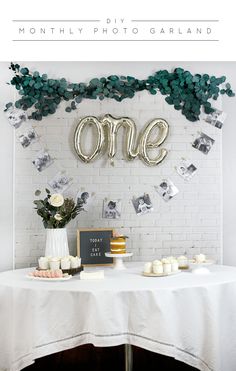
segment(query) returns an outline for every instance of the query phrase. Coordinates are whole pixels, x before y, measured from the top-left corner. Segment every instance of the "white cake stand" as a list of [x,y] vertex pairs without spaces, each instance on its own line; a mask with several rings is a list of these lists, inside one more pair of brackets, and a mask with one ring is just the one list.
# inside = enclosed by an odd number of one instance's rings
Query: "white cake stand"
[[197,274],[208,274],[210,273],[210,269],[209,271],[208,266],[215,264],[215,261],[211,260],[207,260],[206,262],[201,263],[197,263],[190,260],[189,261],[189,265],[192,271],[192,273]]
[[125,264],[124,266],[123,259],[129,257],[130,257],[134,254],[132,253],[116,254],[112,254],[106,251],[105,256],[110,258],[114,258],[114,269],[118,270],[122,270],[126,269]]

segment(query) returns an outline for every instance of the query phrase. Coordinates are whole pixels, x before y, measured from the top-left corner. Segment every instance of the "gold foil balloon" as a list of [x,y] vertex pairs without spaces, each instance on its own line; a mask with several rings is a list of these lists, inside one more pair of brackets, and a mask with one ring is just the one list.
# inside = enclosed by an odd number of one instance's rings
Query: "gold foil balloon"
[[108,137],[108,157],[113,160],[117,150],[117,133],[121,126],[125,127],[126,133],[125,154],[128,160],[132,160],[136,158],[138,154],[138,148],[134,148],[136,139],[136,127],[134,122],[130,119],[125,117],[119,118],[115,118],[108,114],[104,116],[102,122],[104,127],[107,127]]
[[[168,123],[163,119],[154,119],[147,125],[142,134],[141,137],[139,145],[139,156],[144,162],[145,163],[150,166],[154,166],[163,161],[163,160],[166,156],[168,152],[165,148],[160,149],[158,156],[153,159],[149,159],[151,158],[148,156],[148,149],[158,148],[165,140],[167,138],[169,129],[168,127]],[[159,130],[159,134],[157,138],[154,142],[149,142],[148,140],[150,136],[152,131],[156,126]]]
[[[79,157],[83,162],[88,163],[96,159],[102,151],[103,150],[104,142],[104,134],[102,126],[100,121],[95,117],[91,116],[88,116],[80,120],[76,128],[74,138],[74,144],[75,150]],[[83,153],[82,146],[81,147],[82,138],[82,134],[84,127],[89,124],[90,125],[95,125],[97,132],[97,136],[96,140],[97,140],[94,150],[94,151],[91,155],[87,155]]]
[[[155,158],[151,159],[148,154],[148,150],[157,148],[164,142],[168,135],[168,123],[162,119],[154,119],[147,125],[141,134],[137,144],[136,141],[136,127],[134,121],[126,117],[116,118],[108,114],[100,121],[96,117],[90,116],[86,117],[80,120],[75,131],[74,143],[75,149],[80,159],[85,162],[88,163],[96,159],[103,151],[105,143],[105,135],[104,133],[106,130],[108,142],[108,157],[113,165],[114,161],[114,158],[117,151],[117,137],[119,129],[123,126],[126,130],[126,141],[124,147],[126,156],[128,160],[134,160],[138,155],[144,163],[150,166],[154,166],[163,161],[167,154],[167,149],[161,148],[159,154]],[[82,133],[86,125],[95,125],[97,132],[97,141],[93,153],[89,155],[84,154],[82,149],[81,142]],[[151,133],[154,128],[158,128],[158,136],[152,143],[150,140]]]

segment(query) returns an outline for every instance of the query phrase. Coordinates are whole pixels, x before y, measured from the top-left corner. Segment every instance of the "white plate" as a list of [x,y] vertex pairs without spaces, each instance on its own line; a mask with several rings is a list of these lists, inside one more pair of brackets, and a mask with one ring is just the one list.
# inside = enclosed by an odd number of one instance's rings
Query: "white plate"
[[31,276],[27,275],[26,277],[31,280],[46,281],[54,282],[55,281],[66,281],[72,278],[72,275],[69,275],[67,274],[62,277],[54,278],[38,277]]
[[175,272],[165,273],[156,274],[154,273],[150,273],[142,272],[143,276],[150,277],[160,277],[169,276],[181,273],[181,270],[179,270]]

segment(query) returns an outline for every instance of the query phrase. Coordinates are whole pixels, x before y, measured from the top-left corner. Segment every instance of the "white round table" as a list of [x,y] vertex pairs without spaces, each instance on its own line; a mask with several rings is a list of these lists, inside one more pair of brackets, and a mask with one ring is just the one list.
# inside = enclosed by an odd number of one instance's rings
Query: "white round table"
[[143,263],[127,263],[127,269],[120,271],[105,267],[105,279],[92,281],[80,280],[78,275],[68,281],[60,282],[31,281],[26,278],[26,274],[33,269],[9,271],[0,274],[0,371],[17,371],[33,363],[34,359],[53,353],[88,343],[98,346],[113,346],[121,344],[132,344],[155,352],[173,357],[203,371],[236,371],[236,268],[221,266],[211,266],[209,275],[196,275],[189,272],[182,272],[178,275],[152,278],[141,276]]

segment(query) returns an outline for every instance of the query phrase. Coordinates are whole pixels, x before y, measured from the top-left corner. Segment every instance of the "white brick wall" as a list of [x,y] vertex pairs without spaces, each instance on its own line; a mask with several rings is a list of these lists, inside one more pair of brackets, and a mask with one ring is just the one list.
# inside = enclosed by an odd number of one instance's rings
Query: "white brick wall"
[[[24,150],[17,141],[15,148],[15,187],[16,267],[35,265],[38,257],[44,254],[45,234],[41,221],[33,209],[34,192],[37,188],[44,190],[48,180],[61,169],[65,169],[74,179],[73,185],[64,194],[75,197],[76,193],[85,189],[96,193],[92,211],[80,214],[77,219],[69,224],[68,231],[70,250],[73,255],[76,251],[76,227],[113,227],[130,236],[128,249],[134,253],[133,260],[148,260],[168,255],[176,255],[186,253],[190,256],[201,252],[220,261],[221,257],[221,131],[204,122],[190,123],[178,112],[166,103],[161,95],[152,96],[143,91],[133,99],[118,103],[110,100],[98,101],[82,101],[78,110],[68,114],[62,105],[60,111],[38,123],[32,122],[49,152],[55,159],[55,163],[40,174],[30,162],[40,147],[37,143]],[[167,158],[158,167],[148,167],[137,159],[131,162],[125,161],[120,148],[122,139],[119,140],[119,149],[115,159],[115,167],[111,167],[105,156],[91,164],[83,164],[75,154],[73,148],[73,134],[79,118],[89,115],[102,116],[108,113],[115,116],[128,116],[135,121],[139,132],[150,119],[163,118],[169,122],[170,133],[164,145],[169,151]],[[122,199],[122,218],[114,221],[102,219],[102,206],[104,197]],[[168,203],[164,202],[154,190],[153,186],[159,184],[162,178],[170,177],[179,189],[179,194]],[[149,193],[154,206],[154,211],[148,215],[136,216],[131,200],[133,196],[139,196],[145,192]],[[174,168],[182,157],[190,159],[198,168],[198,172],[190,182],[185,182],[176,172]],[[191,143],[200,130],[217,140],[207,156],[191,147]],[[87,78],[92,77],[87,70]],[[119,135],[123,135],[122,130]]]

